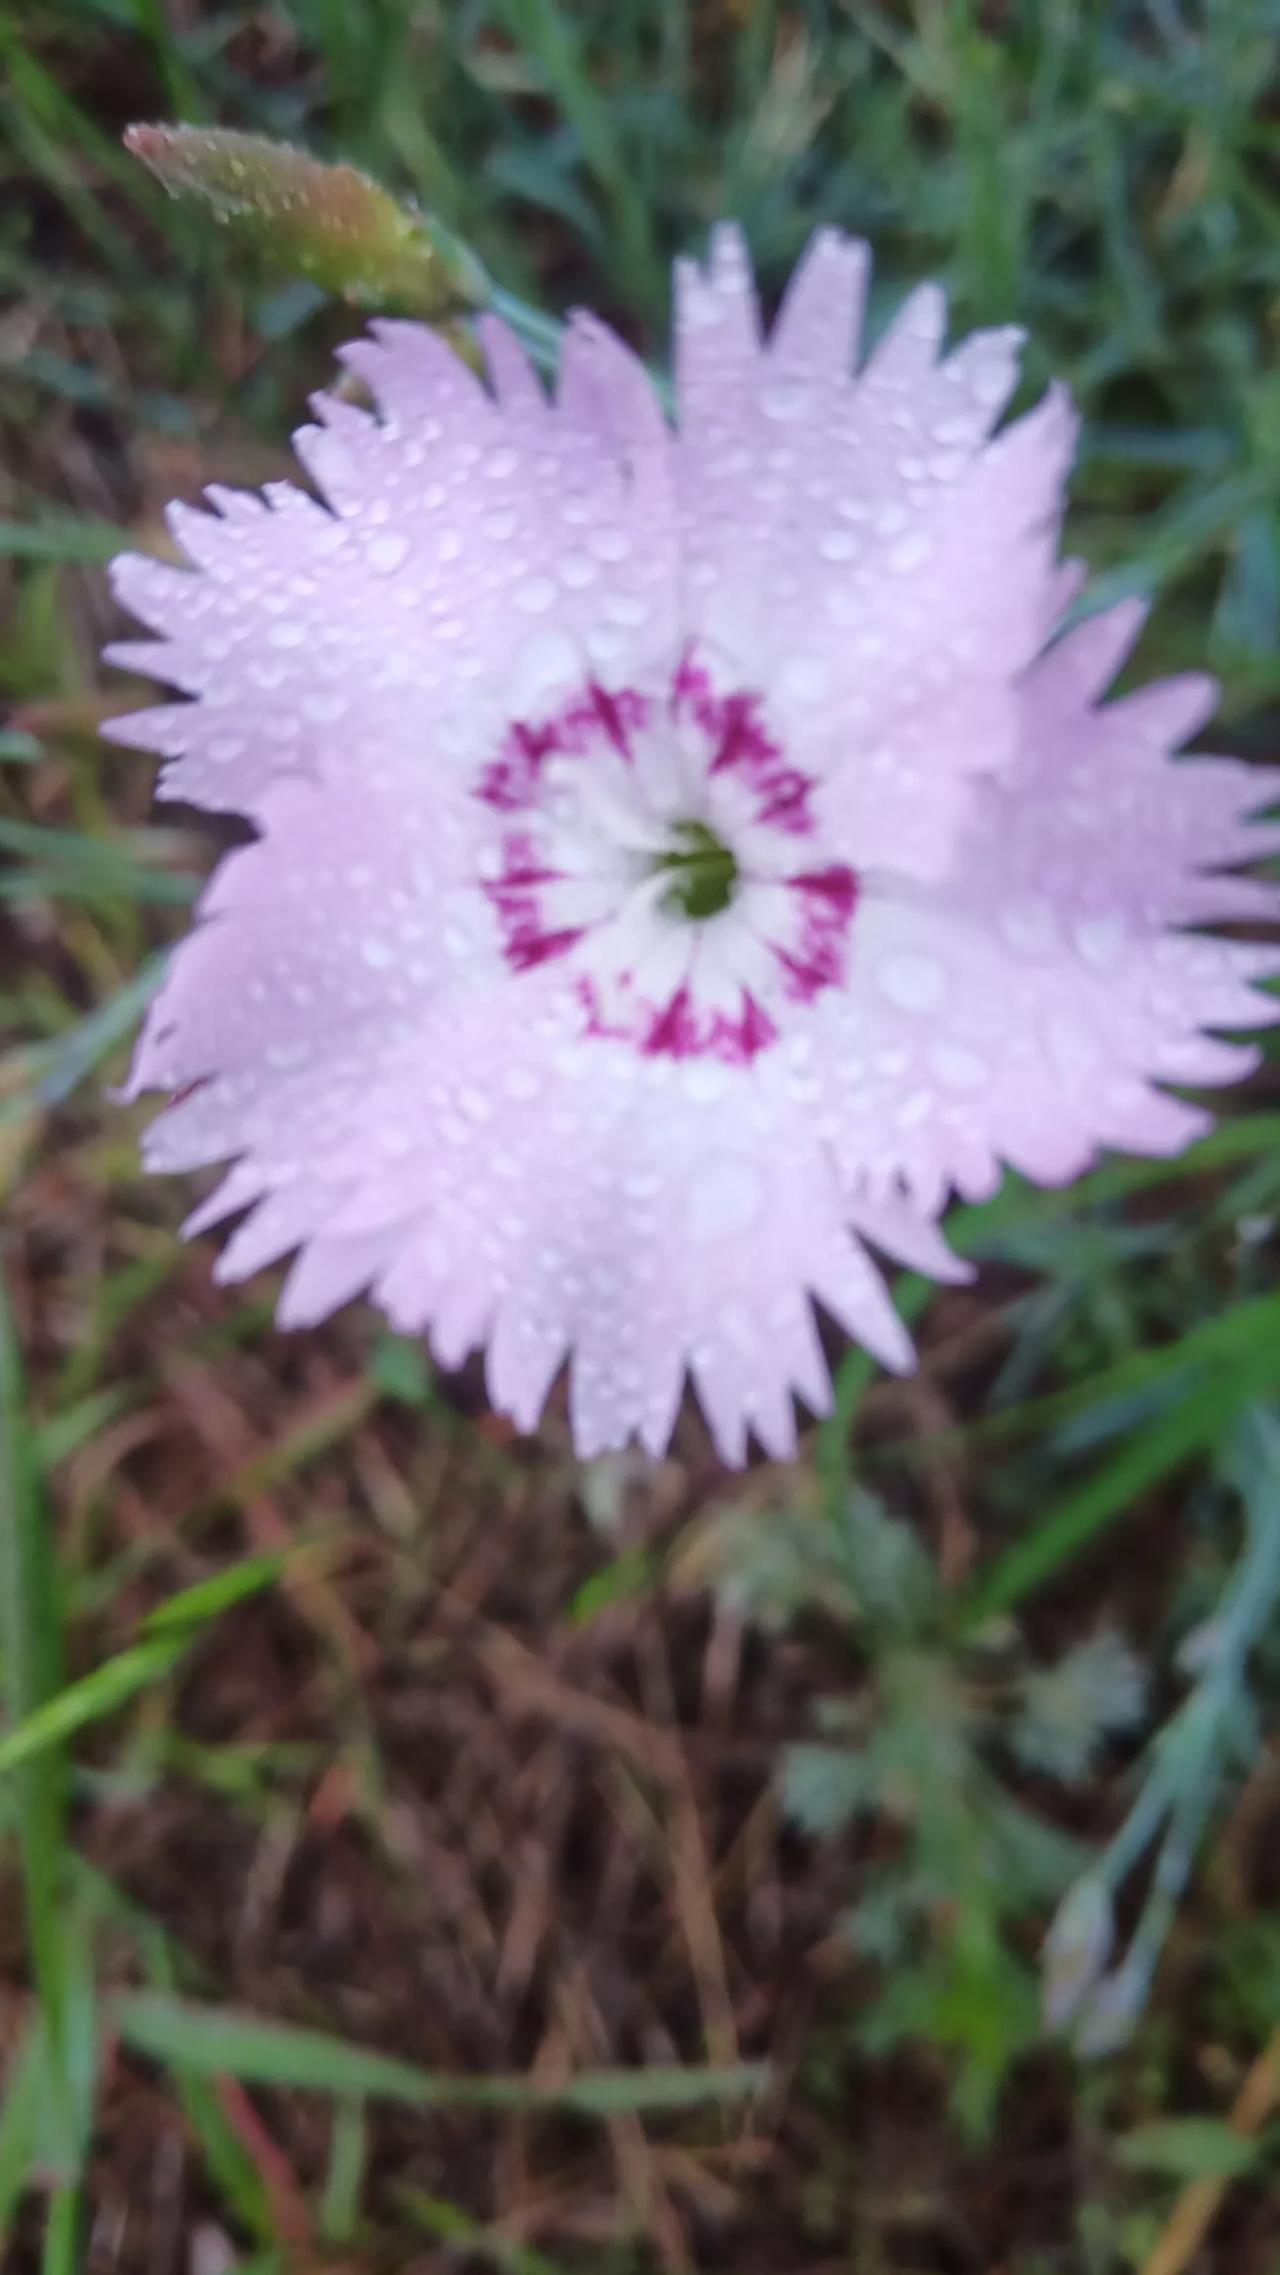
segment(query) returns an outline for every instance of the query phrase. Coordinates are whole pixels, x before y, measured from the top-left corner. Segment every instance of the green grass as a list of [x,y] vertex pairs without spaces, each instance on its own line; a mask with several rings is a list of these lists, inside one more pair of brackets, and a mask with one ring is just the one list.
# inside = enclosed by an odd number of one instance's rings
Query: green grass
[[[744,2267],[856,2255],[903,2270],[995,2199],[1015,2101],[999,2100],[1034,2030],[1031,1966],[1062,1850],[1024,1851],[999,1904],[982,1895],[987,1839],[1012,1839],[1009,1669],[1056,1661],[1118,1621],[1142,1648],[1167,1739],[1142,1756],[1102,1737],[1081,1791],[1056,1794],[1088,1856],[1137,1800],[1182,1919],[1133,2052],[1043,2087],[1069,2244],[1058,2215],[983,2231],[976,2249],[1018,2275],[1079,2263],[1088,2275],[1142,2268],[1185,2179],[1246,2185],[1227,2202],[1220,2261],[1244,2271],[1271,2143],[1242,2148],[1220,2122],[1239,2077],[1278,2018],[1274,1935],[1245,1800],[1272,1725],[1280,1652],[1239,1622],[1231,1683],[1214,1688],[1194,1641],[1239,1604],[1237,1574],[1254,1570],[1280,1408],[1279,1119],[1271,1047],[1257,1091],[1182,1163],[1107,1163],[1065,1194],[1014,1182],[985,1209],[957,1212],[956,1243],[983,1266],[977,1309],[948,1310],[915,1282],[899,1292],[931,1339],[927,1411],[895,1403],[855,1353],[843,1363],[837,1407],[760,1546],[766,1634],[815,1595],[825,1642],[804,1660],[808,1696],[846,1670],[823,1742],[889,1765],[877,1820],[903,1842],[903,1879],[886,1916],[857,1849],[835,1850],[863,1953],[855,1983],[825,1993],[793,2077],[720,2060],[710,1918],[735,1889],[732,1840],[709,1881],[691,1864],[689,1808],[654,1776],[608,1655],[613,1634],[647,1636],[633,1720],[660,1746],[672,1706],[652,1668],[706,1524],[584,1544],[571,1473],[553,1439],[530,1468],[441,1394],[411,1347],[370,1339],[276,1343],[262,1293],[210,1298],[206,1257],[179,1248],[176,1196],[144,1190],[132,1124],[104,1099],[204,854],[186,832],[148,822],[148,768],[95,742],[103,710],[125,700],[96,649],[110,627],[100,568],[123,537],[155,543],[158,505],[209,476],[255,481],[281,464],[330,348],[355,321],[302,279],[258,274],[119,145],[131,117],[182,118],[292,138],[365,167],[455,233],[495,278],[526,332],[580,299],[617,321],[659,368],[665,361],[669,260],[731,212],[743,222],[772,297],[813,227],[830,221],[873,237],[878,329],[905,289],[934,274],[949,287],[956,327],[1014,319],[1027,328],[1029,392],[1054,372],[1075,389],[1085,417],[1069,537],[1095,571],[1094,602],[1142,592],[1154,602],[1138,674],[1208,665],[1222,678],[1222,734],[1234,749],[1273,756],[1280,717],[1280,215],[1273,166],[1280,6],[1271,0],[286,0],[166,11],[155,0],[0,1],[0,917],[21,960],[8,957],[0,1009],[0,1169],[9,1302],[0,1317],[0,1823],[26,1948],[6,1974],[0,2232],[21,2274],[86,2275],[139,2078],[192,2157],[239,2266],[277,2273],[329,2247],[364,2270],[429,2248],[516,2274],[587,2267],[641,2275],[674,2262],[666,2165],[702,2173],[698,2216]],[[306,1837],[328,1772],[387,1911],[422,1933],[414,1827],[460,1841],[409,1784],[399,1715],[440,1745],[459,1669],[453,1586],[469,1542],[543,1495],[559,1607],[526,1657],[591,1651],[592,1704],[617,1714],[591,1807],[663,1881],[679,1854],[669,1921],[653,1945],[620,1932],[608,1965],[676,1984],[682,1934],[697,1952],[648,2040],[542,2075],[525,2015],[506,2019],[509,2056],[404,2060],[350,2025],[349,1987],[282,1962],[268,1981],[246,1928],[234,1967],[212,1965],[196,1886],[140,1870],[139,1892],[111,1812],[141,1795],[154,1820],[212,1826],[257,1890]],[[904,2170],[926,2138],[941,2209],[925,2188],[911,2220],[867,2188],[860,2124],[886,2049],[927,2043],[917,2091],[944,2061],[991,2189],[957,2175],[945,2133],[900,2123]],[[886,1613],[879,1627],[830,1563],[868,1484],[929,1539],[946,1566],[948,1508],[964,1510],[961,1568],[905,1640]],[[620,2240],[604,2254],[570,2220],[525,2233],[453,2147],[506,2112],[575,2199],[608,2201]],[[479,1618],[493,1682],[538,1679],[512,1652],[515,1610]],[[721,2205],[754,2126],[774,2145],[778,2180]],[[973,1719],[963,1782],[945,1792],[930,1750]],[[595,1948],[566,1973],[540,2024],[565,2033]],[[556,1736],[557,1779],[573,1785],[581,1723]],[[963,1858],[950,1916],[933,1898],[947,1855]],[[740,1995],[756,1950],[743,1929],[729,1964]]]

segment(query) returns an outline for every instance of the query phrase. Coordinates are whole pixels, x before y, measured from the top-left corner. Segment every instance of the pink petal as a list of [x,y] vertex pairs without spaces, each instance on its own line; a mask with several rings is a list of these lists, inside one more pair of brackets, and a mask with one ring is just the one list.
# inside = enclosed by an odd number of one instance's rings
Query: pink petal
[[1239,891],[1274,921],[1280,899],[1274,887],[1219,874],[1221,868],[1280,845],[1278,828],[1247,819],[1261,804],[1280,800],[1280,773],[1228,761],[1173,758],[1167,746],[1203,721],[1208,691],[1203,682],[1171,682],[1094,711],[1087,695],[1133,623],[1128,609],[1119,622],[1092,620],[1064,639],[1024,681],[1019,759],[1004,781],[983,786],[973,806],[949,881],[926,893],[886,882],[861,901],[849,992],[815,1006],[815,1034],[834,1146],[846,1175],[885,1180],[900,1172],[922,1208],[936,1209],[951,1185],[974,1199],[988,1194],[1005,1162],[1046,1184],[1076,1176],[1104,1145],[1174,1153],[1206,1127],[1206,1116],[1157,1087],[1167,1081],[1216,1084],[1246,1072],[1254,1054],[1219,1041],[1213,1029],[1259,1027],[1280,1017],[1280,1003],[1256,993],[1256,981],[1280,974],[1280,953],[1177,929],[1221,913]]

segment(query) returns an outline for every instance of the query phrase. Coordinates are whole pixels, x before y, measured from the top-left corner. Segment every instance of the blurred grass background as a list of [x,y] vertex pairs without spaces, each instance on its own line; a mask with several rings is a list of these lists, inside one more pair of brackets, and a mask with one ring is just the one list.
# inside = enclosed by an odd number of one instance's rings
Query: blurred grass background
[[876,325],[922,274],[948,284],[958,327],[1013,318],[1029,329],[1028,390],[1062,372],[1087,418],[1070,533],[1107,597],[1142,591],[1155,602],[1136,672],[1209,664],[1222,678],[1225,747],[1274,759],[1280,739],[1280,8],[1267,0],[827,4],[827,0],[27,0],[0,4],[0,1171],[6,1180],[0,1353],[4,1728],[0,1738],[0,2217],[5,2269],[203,2275],[497,2268],[524,2275],[713,2269],[849,2275],[1259,2275],[1280,2265],[1277,1679],[1280,1119],[1273,1060],[1184,1164],[1106,1164],[1069,1195],[1010,1190],[956,1227],[982,1269],[974,1292],[902,1290],[921,1318],[926,1366],[905,1386],[844,1362],[838,1412],[795,1469],[722,1476],[692,1415],[666,1463],[575,1466],[558,1412],[530,1446],[363,1315],[287,1341],[269,1333],[269,1289],[225,1294],[175,1236],[184,1196],[138,1180],[135,1119],[106,1098],[159,953],[209,857],[179,814],[149,828],[150,771],[93,732],[136,695],[95,661],[111,620],[100,568],[121,539],[158,546],[166,498],[286,471],[286,435],[351,321],[303,283],[249,276],[121,152],[120,130],[148,115],[257,128],[360,163],[459,231],[505,285],[553,311],[585,299],[662,358],[669,260],[724,212],[743,220],[771,293],[819,220],[875,239]]

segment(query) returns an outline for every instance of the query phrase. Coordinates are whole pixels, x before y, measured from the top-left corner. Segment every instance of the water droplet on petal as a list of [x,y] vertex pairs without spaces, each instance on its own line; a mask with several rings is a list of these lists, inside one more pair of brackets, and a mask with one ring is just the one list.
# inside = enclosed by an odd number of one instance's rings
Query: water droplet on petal
[[907,573],[923,565],[931,557],[932,547],[930,539],[920,532],[914,532],[906,535],[893,545],[889,554],[889,564],[891,569],[899,573]]
[[380,574],[391,574],[402,565],[409,551],[408,541],[402,534],[387,532],[372,538],[367,549],[367,556],[371,566]]
[[718,1241],[746,1233],[759,1219],[768,1193],[764,1179],[755,1165],[737,1156],[709,1156],[699,1164],[686,1198],[685,1214],[688,1231],[698,1241]]
[[1020,953],[1041,953],[1054,945],[1056,937],[1056,926],[1052,910],[1042,902],[1026,901],[1008,904],[1000,913],[1000,927],[1010,946]]
[[517,605],[524,611],[531,614],[543,613],[551,607],[555,600],[555,588],[550,579],[543,576],[536,576],[527,579],[517,586],[514,597]]
[[905,954],[890,958],[877,975],[882,993],[899,1008],[916,1012],[926,1012],[938,1008],[946,992],[946,976],[942,964],[932,957]]
[[962,1091],[977,1090],[988,1078],[988,1067],[977,1053],[958,1044],[946,1043],[938,1046],[933,1053],[931,1062],[939,1080],[947,1088]]
[[595,564],[584,552],[573,551],[563,555],[558,564],[558,573],[562,583],[572,589],[581,589],[590,585],[595,579],[597,572]]
[[795,384],[784,382],[768,386],[762,390],[760,397],[761,409],[769,420],[787,423],[797,422],[804,416],[808,400],[808,390]]
[[1085,962],[1100,970],[1114,965],[1124,946],[1124,930],[1117,919],[1107,915],[1092,915],[1079,918],[1073,928],[1073,936],[1078,952]]

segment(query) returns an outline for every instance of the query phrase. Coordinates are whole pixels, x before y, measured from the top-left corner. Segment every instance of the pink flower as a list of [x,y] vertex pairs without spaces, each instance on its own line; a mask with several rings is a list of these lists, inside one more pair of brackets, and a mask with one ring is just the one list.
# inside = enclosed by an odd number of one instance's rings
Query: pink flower
[[1074,420],[1060,391],[990,439],[1016,375],[1017,335],[988,331],[943,354],[943,298],[923,287],[855,374],[865,250],[829,232],[817,237],[765,342],[739,238],[721,232],[708,270],[679,273],[676,433],[629,351],[590,318],[571,324],[553,403],[502,326],[482,320],[487,387],[427,329],[387,322],[344,354],[379,414],[323,396],[296,446],[328,505],[284,483],[172,515],[197,575],[134,557],[117,564],[120,597],[164,637],[113,651],[189,698],[112,724],[114,736],[164,755],[164,795],[251,818],[258,839],[222,861],[142,1035],[132,1086],[177,1092],[146,1140],[154,1169],[234,1163],[189,1229],[247,1210],[218,1267],[232,1281],[298,1249],[279,1318],[304,1325],[367,1289],[401,1330],[425,1332],[445,1366],[485,1343],[492,1398],[529,1429],[566,1357],[577,1446],[666,1445],[688,1370],[725,1458],[794,1445],[793,1392],[819,1411],[830,1398],[813,1299],[890,1367],[908,1367],[912,1348],[865,1245],[941,1278],[963,1276],[935,1225],[949,1194],[989,1195],[1005,1162],[1046,1184],[1073,1178],[1104,1145],[1174,1152],[1205,1120],[1160,1085],[1230,1080],[1252,1060],[1211,1033],[1278,1015],[1251,983],[1280,969],[1280,956],[1189,928],[1274,910],[1273,890],[1228,872],[1278,841],[1245,817],[1277,794],[1277,778],[1229,761],[1169,758],[1211,709],[1210,684],[1185,678],[1098,706],[1140,617],[1129,605],[1054,636],[1079,580],[1055,559]]

